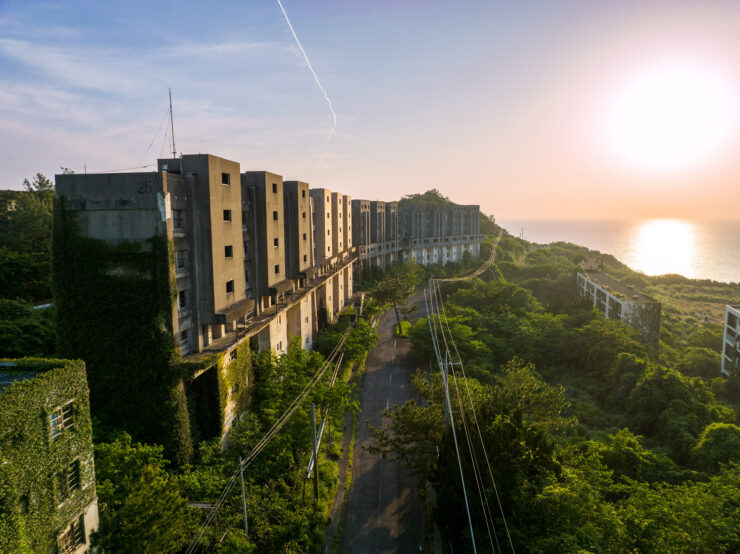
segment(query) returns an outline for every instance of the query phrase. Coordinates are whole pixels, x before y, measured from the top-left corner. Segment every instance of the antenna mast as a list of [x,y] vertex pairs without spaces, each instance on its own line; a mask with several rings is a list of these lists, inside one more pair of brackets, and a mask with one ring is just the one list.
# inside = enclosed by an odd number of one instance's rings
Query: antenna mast
[[172,146],[172,150],[173,158],[176,158],[176,151],[174,131],[173,111],[172,106],[172,100],[171,89],[167,89],[169,90],[169,100],[170,114],[171,126]]

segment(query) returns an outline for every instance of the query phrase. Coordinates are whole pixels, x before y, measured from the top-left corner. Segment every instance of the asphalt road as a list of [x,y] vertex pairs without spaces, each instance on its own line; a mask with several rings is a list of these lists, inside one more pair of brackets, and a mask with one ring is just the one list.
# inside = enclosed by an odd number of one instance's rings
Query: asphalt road
[[[394,337],[395,317],[392,310],[382,316],[378,324],[380,340],[368,357],[359,398],[362,411],[357,429],[352,471],[352,484],[348,494],[342,536],[339,543],[339,552],[356,554],[373,553],[418,553],[423,542],[423,510],[417,494],[416,480],[394,463],[382,459],[380,455],[369,454],[365,448],[373,442],[372,435],[366,424],[368,422],[375,427],[382,427],[389,419],[383,414],[387,408],[415,397],[411,384],[411,375],[414,369],[410,361],[411,343],[406,339]],[[411,299],[415,304],[423,306],[423,296],[420,294]]]

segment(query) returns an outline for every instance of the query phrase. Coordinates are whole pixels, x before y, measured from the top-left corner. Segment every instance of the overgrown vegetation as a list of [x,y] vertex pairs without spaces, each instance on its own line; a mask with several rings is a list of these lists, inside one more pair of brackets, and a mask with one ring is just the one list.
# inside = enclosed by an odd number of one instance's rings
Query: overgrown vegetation
[[[523,552],[728,552],[740,549],[740,465],[737,377],[719,378],[718,343],[721,337],[716,318],[688,319],[669,309],[662,323],[660,348],[646,347],[637,332],[618,321],[607,320],[579,298],[575,281],[576,266],[589,252],[584,248],[561,243],[542,248],[506,235],[499,254],[498,271],[487,272],[483,280],[446,284],[442,288],[447,323],[464,363],[465,376],[453,366],[450,393],[477,540],[488,547],[488,533],[462,423],[465,417],[485,484],[484,497],[492,511],[498,540],[505,551],[508,538],[473,423],[476,416],[515,550]],[[437,491],[436,521],[445,542],[457,552],[470,552],[470,539],[451,432],[444,425],[442,377],[436,372],[419,372],[413,381],[423,400],[391,409],[389,427],[376,430],[377,448],[414,472],[423,484],[431,483]],[[685,303],[724,302],[740,294],[738,285],[643,277],[604,257],[607,270],[654,296],[671,295],[671,282],[682,291],[672,296]],[[422,368],[435,363],[427,320],[419,320],[409,332]]]

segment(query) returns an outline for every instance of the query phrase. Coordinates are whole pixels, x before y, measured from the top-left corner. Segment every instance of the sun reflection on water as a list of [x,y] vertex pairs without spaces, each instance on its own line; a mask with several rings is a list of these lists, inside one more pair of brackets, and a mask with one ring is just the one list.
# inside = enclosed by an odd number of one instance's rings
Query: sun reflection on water
[[694,275],[695,253],[695,235],[694,226],[690,223],[682,220],[662,219],[644,221],[638,226],[632,240],[632,257],[635,268],[649,275],[660,275],[668,273],[675,273],[690,277]]

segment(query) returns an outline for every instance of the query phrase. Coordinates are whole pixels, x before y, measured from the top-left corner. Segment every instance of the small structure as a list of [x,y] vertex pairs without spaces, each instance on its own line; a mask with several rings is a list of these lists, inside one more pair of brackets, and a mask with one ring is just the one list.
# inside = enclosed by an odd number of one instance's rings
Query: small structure
[[80,361],[31,359],[11,360],[0,360],[0,552],[57,552],[61,554],[79,554],[90,551],[90,534],[98,528],[98,512],[88,390],[84,363]]
[[725,311],[725,320],[722,359],[721,369],[722,373],[728,376],[737,373],[740,368],[740,328],[740,305],[727,305]]
[[589,265],[589,269],[583,269],[577,273],[577,281],[582,297],[592,300],[594,306],[608,318],[622,321],[641,332],[645,341],[653,346],[657,346],[659,338],[661,315],[661,306],[659,302],[625,285],[619,281],[599,271],[592,270]]

